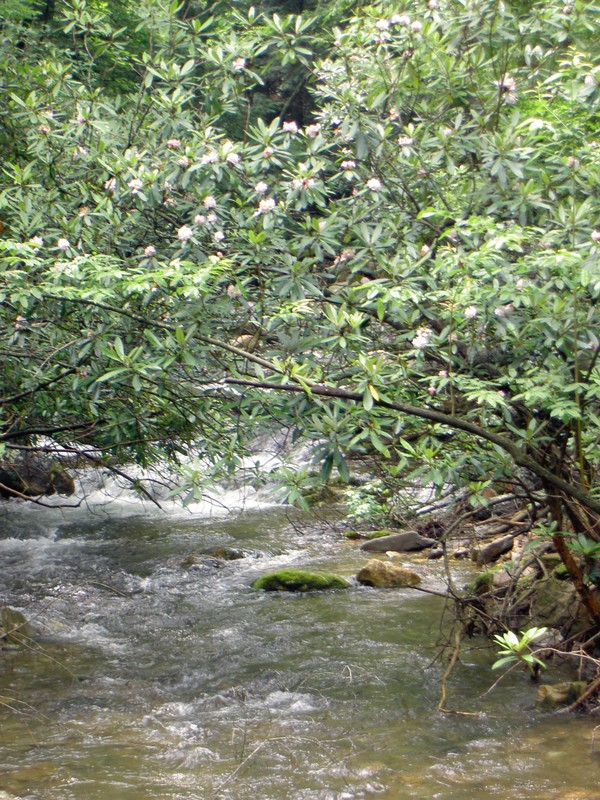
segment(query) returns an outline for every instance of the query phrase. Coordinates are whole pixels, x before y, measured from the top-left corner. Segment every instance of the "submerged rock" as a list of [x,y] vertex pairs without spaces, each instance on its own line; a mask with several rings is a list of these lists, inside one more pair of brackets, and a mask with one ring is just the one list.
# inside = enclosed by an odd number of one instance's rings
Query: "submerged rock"
[[410,530],[399,533],[384,536],[366,542],[361,546],[361,550],[372,552],[382,552],[393,551],[400,552],[419,551],[433,546],[437,544],[436,540],[427,538],[420,535],[417,531]]
[[410,569],[392,564],[378,559],[372,559],[363,566],[356,576],[359,583],[377,588],[403,588],[417,585],[421,582],[421,578],[417,573]]
[[231,547],[220,547],[215,550],[214,555],[217,558],[222,559],[228,561],[238,560],[242,559],[246,557],[246,553],[241,550]]
[[551,711],[562,706],[570,705],[580,698],[586,688],[586,681],[573,681],[554,684],[542,685],[538,687],[536,704],[540,709]]
[[189,570],[200,570],[213,571],[225,567],[221,559],[214,557],[210,557],[192,553],[184,558],[179,564],[182,569]]
[[332,574],[291,569],[285,569],[259,577],[252,585],[252,588],[257,590],[272,591],[305,592],[344,589],[349,587],[349,583],[344,579]]

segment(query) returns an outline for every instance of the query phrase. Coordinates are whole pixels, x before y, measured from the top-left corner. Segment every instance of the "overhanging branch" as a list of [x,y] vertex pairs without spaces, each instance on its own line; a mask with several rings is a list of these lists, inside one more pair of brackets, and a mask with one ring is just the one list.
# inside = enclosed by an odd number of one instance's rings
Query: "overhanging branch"
[[[570,483],[547,469],[521,450],[515,443],[503,436],[462,418],[452,416],[433,409],[379,399],[372,401],[374,405],[408,415],[438,423],[467,433],[496,445],[510,455],[516,464],[527,469],[557,489],[582,503],[591,510],[600,514],[600,502],[581,488]],[[305,380],[308,388],[295,384],[276,385],[265,381],[256,381],[233,378],[226,378],[223,383],[270,390],[301,392],[328,397],[335,397],[349,401],[362,402],[363,398],[362,394],[349,391],[339,387],[331,387]]]

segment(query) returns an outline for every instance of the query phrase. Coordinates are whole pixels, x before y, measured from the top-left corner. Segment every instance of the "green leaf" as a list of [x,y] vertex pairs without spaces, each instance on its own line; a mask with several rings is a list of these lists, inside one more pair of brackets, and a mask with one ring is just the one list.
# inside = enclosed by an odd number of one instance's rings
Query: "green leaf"
[[511,655],[499,659],[495,661],[491,668],[494,670],[498,669],[507,664],[516,662],[518,660],[515,655]]

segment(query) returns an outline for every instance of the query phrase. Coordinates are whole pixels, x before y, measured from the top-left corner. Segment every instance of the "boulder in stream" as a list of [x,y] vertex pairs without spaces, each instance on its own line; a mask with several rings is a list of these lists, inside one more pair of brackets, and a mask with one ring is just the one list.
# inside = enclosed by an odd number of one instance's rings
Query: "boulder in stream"
[[437,544],[436,540],[421,536],[417,531],[409,530],[373,539],[366,542],[361,546],[361,550],[372,552],[382,552],[393,551],[400,552],[419,551],[433,546]]
[[313,572],[295,569],[285,569],[264,575],[252,583],[252,588],[258,590],[271,591],[308,592],[341,589],[349,588],[349,583],[341,577],[327,573]]
[[410,569],[392,564],[378,559],[371,559],[361,568],[356,577],[358,582],[365,585],[377,588],[404,588],[418,585],[421,581],[420,577],[417,573]]

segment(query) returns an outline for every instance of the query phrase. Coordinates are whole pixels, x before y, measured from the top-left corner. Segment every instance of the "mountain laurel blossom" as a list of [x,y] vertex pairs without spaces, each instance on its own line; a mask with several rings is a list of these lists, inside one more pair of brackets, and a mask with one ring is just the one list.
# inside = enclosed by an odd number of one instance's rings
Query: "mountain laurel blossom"
[[504,317],[515,309],[510,302],[508,305],[496,307],[494,310],[494,315],[498,317]]
[[315,182],[314,178],[310,177],[306,177],[302,179],[297,178],[292,180],[292,187],[295,189],[306,189],[310,188],[314,186]]
[[127,184],[130,189],[132,194],[138,194],[141,189],[142,189],[143,185],[143,181],[138,178],[133,178]]
[[370,178],[366,183],[367,188],[373,192],[377,192],[381,190],[382,185],[379,179],[375,178]]
[[193,232],[192,228],[187,225],[183,225],[178,231],[177,235],[180,241],[184,242],[187,241],[193,237]]
[[64,238],[59,238],[57,242],[57,248],[63,252],[69,249],[70,247],[70,243],[68,239]]
[[516,83],[515,79],[508,75],[505,75],[502,79],[494,81],[494,83],[498,88],[500,92],[504,94],[505,99],[507,103],[511,104],[515,103],[517,98],[516,87]]
[[426,327],[422,327],[417,330],[416,335],[412,340],[411,343],[416,349],[424,349],[428,345],[431,334],[431,330]]
[[259,205],[255,215],[265,214],[275,209],[276,203],[273,198],[267,198],[259,200]]

